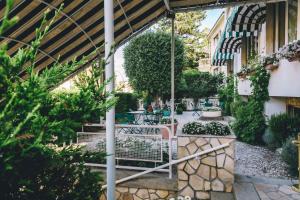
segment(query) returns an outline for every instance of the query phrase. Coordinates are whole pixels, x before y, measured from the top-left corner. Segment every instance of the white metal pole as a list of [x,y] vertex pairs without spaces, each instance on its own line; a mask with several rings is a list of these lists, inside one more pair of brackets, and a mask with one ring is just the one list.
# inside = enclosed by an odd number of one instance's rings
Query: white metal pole
[[[174,123],[174,115],[175,105],[174,107],[175,99],[175,47],[174,26],[174,22],[175,14],[174,14],[171,19],[172,24],[171,43],[171,132],[172,134],[170,138],[172,137],[175,136]],[[170,148],[172,148],[172,140],[170,139],[169,149]],[[169,155],[170,160],[169,162],[173,161],[172,160],[172,155]],[[172,174],[170,172],[169,178],[173,177],[172,176]],[[171,171],[172,169],[172,165],[170,165],[169,167]]]
[[[105,76],[106,80],[111,79],[106,88],[106,92],[114,92],[114,52],[110,52],[113,50],[114,38],[114,5],[112,0],[104,0],[104,9],[105,31],[105,57],[107,63],[105,67]],[[106,143],[107,163],[107,200],[115,200],[115,183],[116,179],[115,174],[116,173],[115,166],[115,107],[106,112]]]

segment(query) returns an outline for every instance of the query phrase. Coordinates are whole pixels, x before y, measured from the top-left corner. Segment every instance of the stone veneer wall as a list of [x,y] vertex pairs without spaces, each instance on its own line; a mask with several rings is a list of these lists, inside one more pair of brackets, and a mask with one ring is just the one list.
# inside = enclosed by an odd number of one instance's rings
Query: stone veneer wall
[[[176,192],[175,191],[161,190],[155,189],[141,188],[117,187],[116,190],[116,199],[119,200],[164,200],[172,198],[176,196]],[[104,194],[103,193],[99,200],[106,200],[106,195]]]
[[201,151],[227,143],[231,142],[230,146],[200,157],[189,160],[179,164],[177,168],[178,170],[178,196],[189,196],[195,199],[210,199],[210,191],[232,192],[232,189],[234,181],[234,143],[235,137],[231,136],[209,136],[205,135],[201,136],[187,135],[178,135],[178,159],[195,153]]

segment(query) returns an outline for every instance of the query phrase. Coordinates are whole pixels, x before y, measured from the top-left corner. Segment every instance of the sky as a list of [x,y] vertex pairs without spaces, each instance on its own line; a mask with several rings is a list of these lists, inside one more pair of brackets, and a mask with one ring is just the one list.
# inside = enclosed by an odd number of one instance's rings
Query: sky
[[[123,46],[120,46],[115,53],[115,60],[114,58],[115,64],[115,70],[116,80],[117,86],[119,82],[126,81],[126,83],[128,79],[126,76],[123,66],[124,61],[123,54]],[[221,14],[223,10],[224,9],[214,9],[212,10],[208,10],[207,12],[207,16],[205,20],[203,20],[201,29],[207,28],[211,29]]]

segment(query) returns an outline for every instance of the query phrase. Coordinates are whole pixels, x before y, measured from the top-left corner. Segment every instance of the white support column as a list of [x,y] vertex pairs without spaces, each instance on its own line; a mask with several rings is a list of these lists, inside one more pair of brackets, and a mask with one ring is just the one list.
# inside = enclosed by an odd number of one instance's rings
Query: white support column
[[[105,57],[107,63],[105,67],[105,76],[106,80],[111,79],[106,88],[106,92],[114,92],[114,52],[111,53],[114,43],[114,1],[110,0],[104,0],[104,5],[105,39]],[[115,167],[115,109],[114,107],[106,112],[106,143],[107,163],[107,200],[115,200],[115,183],[116,179],[115,176],[116,172]]]
[[[171,128],[172,138],[175,134],[174,131],[174,121],[175,107],[174,102],[175,104],[175,39],[174,34],[175,28],[174,26],[175,14],[174,15],[171,19],[172,28],[171,39]],[[169,167],[171,171],[172,169],[172,165],[170,165]],[[170,160],[172,159],[172,155],[169,155]],[[172,148],[172,144],[171,144],[170,143],[169,148]],[[173,173],[170,173],[169,178],[171,178],[172,174]],[[172,140],[170,140],[171,142],[172,143]]]

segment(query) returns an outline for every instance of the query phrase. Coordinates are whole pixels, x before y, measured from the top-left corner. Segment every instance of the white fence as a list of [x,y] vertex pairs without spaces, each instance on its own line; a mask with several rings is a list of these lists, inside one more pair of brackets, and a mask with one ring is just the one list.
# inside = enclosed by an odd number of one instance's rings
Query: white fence
[[[166,126],[160,125],[123,125],[117,124],[115,134],[115,146],[116,168],[122,169],[141,170],[147,170],[168,163],[172,162],[172,138],[170,129]],[[95,152],[105,152],[106,146],[106,139],[105,126],[102,124],[86,124],[82,129],[82,131],[77,133],[77,143],[85,145],[85,150]],[[155,171],[162,172],[168,172],[171,179],[172,175],[172,166],[168,166],[168,168],[160,168]],[[106,167],[105,163],[88,163],[85,165],[96,167]],[[163,139],[162,131],[166,131],[169,136],[167,139]],[[91,128],[102,128],[102,130],[92,131],[86,131]]]

